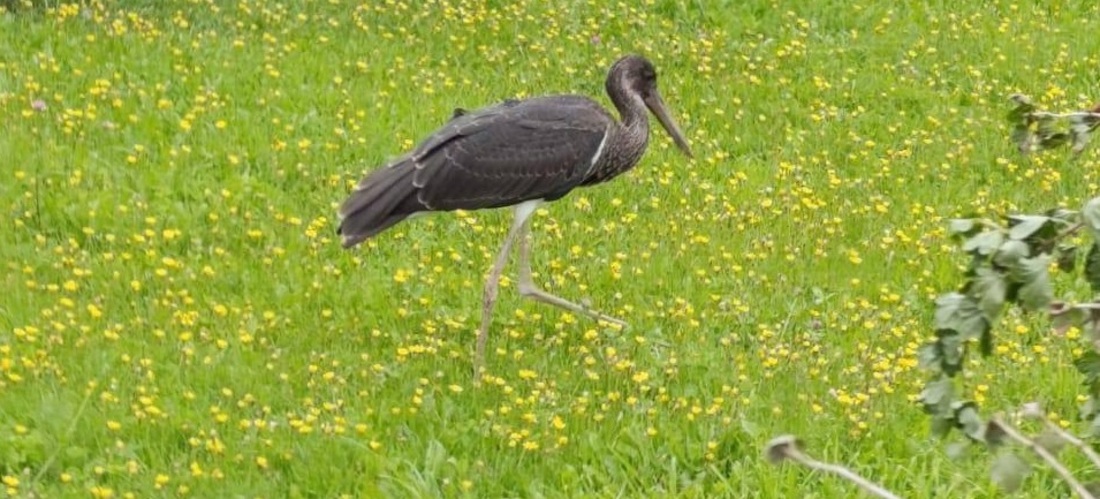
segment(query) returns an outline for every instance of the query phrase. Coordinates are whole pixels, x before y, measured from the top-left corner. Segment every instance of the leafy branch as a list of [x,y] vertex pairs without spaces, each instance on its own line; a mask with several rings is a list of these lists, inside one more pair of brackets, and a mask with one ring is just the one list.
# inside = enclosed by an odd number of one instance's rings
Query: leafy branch
[[[1072,328],[1079,330],[1087,348],[1073,363],[1085,379],[1088,397],[1080,409],[1081,419],[1089,422],[1087,437],[1100,437],[1100,299],[1076,304],[1056,298],[1051,275],[1055,269],[1068,276],[1079,272],[1095,295],[1100,294],[1100,196],[1090,200],[1078,211],[1056,208],[1040,215],[1016,214],[995,219],[972,217],[949,220],[948,230],[968,256],[961,287],[936,298],[933,322],[934,337],[918,350],[919,365],[932,373],[917,399],[932,418],[932,433],[942,438],[957,429],[971,442],[980,443],[995,453],[990,476],[1005,491],[1017,490],[1032,467],[1012,447],[1027,449],[1056,472],[1080,499],[1100,498],[1100,482],[1082,484],[1056,456],[1065,445],[1075,446],[1100,472],[1100,455],[1086,442],[1049,420],[1037,403],[1024,404],[1017,417],[1041,421],[1043,431],[1033,438],[1011,424],[1002,413],[984,421],[977,403],[959,396],[958,380],[975,345],[983,358],[995,354],[995,329],[1006,308],[1017,307],[1025,313],[1046,315],[1055,334],[1064,335]],[[1056,113],[1041,111],[1025,96],[1016,93],[1010,98],[1017,106],[1007,115],[1013,126],[1013,139],[1022,154],[1069,144],[1075,157],[1083,151],[1091,134],[1100,124],[1100,105],[1091,111]],[[766,455],[771,462],[792,461],[815,470],[839,475],[879,498],[896,498],[894,494],[845,467],[812,459],[803,450],[801,440],[789,435],[775,438],[767,444]],[[1067,131],[1058,130],[1059,121],[1069,122]],[[957,452],[969,447],[959,442],[952,446]],[[1091,237],[1075,238],[1083,230]]]
[[[1000,446],[1007,440],[1024,447],[1031,451],[1055,471],[1081,499],[1096,499],[1086,486],[1080,483],[1076,478],[1056,456],[1057,453],[1066,442],[1059,437],[1044,439],[1028,437],[1017,428],[1006,421],[1004,415],[996,415],[987,423],[985,432],[990,445]],[[992,475],[995,482],[1007,491],[1015,491],[1029,472],[1030,466],[1014,453],[1003,452],[998,454],[993,466]]]
[[[1023,405],[1016,415],[1019,419],[1033,419],[1042,422],[1043,432],[1032,438],[1011,423],[1006,415],[998,414],[978,426],[984,440],[995,455],[990,472],[992,480],[1006,492],[1015,492],[1031,472],[1031,464],[1012,450],[1012,446],[1020,447],[1029,451],[1058,474],[1078,498],[1085,499],[1096,499],[1100,493],[1100,482],[1081,483],[1057,456],[1067,445],[1073,446],[1085,455],[1096,469],[1100,471],[1100,456],[1088,443],[1066,431],[1047,418],[1039,403],[1032,402]],[[872,496],[885,499],[894,499],[899,497],[884,487],[865,478],[845,466],[821,461],[808,455],[801,440],[793,435],[782,435],[769,441],[765,449],[765,458],[774,465],[788,460],[814,470],[833,474],[853,483]]]
[[[973,348],[984,358],[994,353],[996,327],[1006,308],[1017,307],[1025,313],[1046,315],[1055,334],[1063,335],[1073,327],[1081,331],[1087,347],[1073,364],[1084,377],[1088,396],[1079,413],[1082,419],[1089,422],[1088,436],[1100,436],[1100,301],[1073,303],[1055,298],[1052,271],[1084,277],[1094,294],[1100,293],[1100,196],[1087,202],[1079,211],[1052,209],[1040,215],[1008,215],[995,219],[973,217],[950,220],[948,230],[968,256],[961,287],[936,298],[933,322],[934,338],[918,349],[919,364],[932,374],[918,398],[925,412],[931,416],[933,433],[941,437],[959,429],[969,440],[996,448],[1005,435],[1016,443],[1032,449],[1056,471],[1065,469],[1025,436],[1000,419],[983,420],[977,402],[961,397],[958,382]],[[1025,95],[1012,95],[1016,107],[1008,116],[1014,126],[1013,137],[1021,153],[1071,144],[1074,155],[1083,151],[1090,133],[1100,125],[1100,110],[1059,114],[1039,111]],[[999,474],[1013,478],[998,481],[1008,488],[1026,472],[1018,457],[1004,457],[1012,453],[998,453],[993,468],[1008,471]],[[1063,442],[1082,442],[1063,430],[1056,440]],[[1069,121],[1068,131],[1059,131],[1055,125],[1060,119]],[[1074,490],[1080,488],[1071,477],[1062,476]],[[1054,433],[1053,424],[1044,419],[1047,433]],[[1081,231],[1092,237],[1075,238]],[[1092,460],[1096,454],[1089,450],[1085,452]],[[1100,470],[1100,456],[1094,461]]]
[[[969,438],[980,440],[981,419],[977,415],[977,404],[956,398],[955,379],[962,370],[973,343],[977,342],[980,354],[987,357],[993,353],[994,328],[1007,305],[1017,305],[1029,312],[1057,312],[1066,327],[1080,322],[1079,313],[1091,307],[1056,302],[1049,273],[1052,263],[1065,272],[1072,271],[1076,264],[1077,246],[1064,242],[1082,226],[1077,221],[1078,213],[1065,210],[1052,210],[1043,215],[1011,215],[999,222],[986,219],[966,218],[951,220],[949,232],[961,242],[962,249],[970,256],[960,289],[937,297],[934,321],[935,339],[921,347],[918,355],[921,366],[932,371],[933,376],[919,396],[924,409],[933,416],[933,432],[940,436],[955,428],[962,429]],[[1096,287],[1100,287],[1100,253],[1091,252],[1095,265],[1086,265],[1086,273]]]
[[[1034,150],[1049,149],[1056,148],[1066,144],[1071,144],[1071,150],[1075,156],[1080,154],[1087,145],[1090,135],[1100,124],[1100,106],[1092,110],[1066,113],[1053,113],[1038,110],[1029,97],[1021,94],[1014,94],[1009,97],[1017,105],[1008,115],[1008,119],[1014,126],[1012,138],[1021,153],[1028,154]],[[1058,126],[1063,121],[1069,126]]]

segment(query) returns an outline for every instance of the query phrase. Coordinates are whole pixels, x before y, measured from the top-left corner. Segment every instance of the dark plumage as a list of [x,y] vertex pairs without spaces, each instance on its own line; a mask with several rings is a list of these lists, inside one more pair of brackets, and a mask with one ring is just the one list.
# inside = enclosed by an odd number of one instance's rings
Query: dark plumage
[[591,99],[573,94],[510,100],[474,111],[456,108],[450,121],[421,142],[414,150],[366,176],[340,208],[342,246],[351,247],[415,214],[434,211],[469,210],[516,206],[516,219],[487,282],[478,349],[479,364],[499,277],[512,241],[521,233],[520,293],[581,313],[622,324],[619,320],[604,316],[538,290],[531,281],[526,240],[527,220],[538,203],[557,200],[576,188],[605,182],[631,169],[640,159],[648,144],[648,109],[654,113],[682,151],[690,157],[690,150],[675,122],[671,119],[657,90],[655,70],[650,62],[640,56],[627,56],[618,60],[610,70],[604,86],[622,118],[620,122]]
[[471,210],[508,206],[532,199],[556,200],[584,181],[589,171],[592,154],[599,146],[610,120],[595,103],[581,97],[563,96],[539,98],[489,107],[457,116],[407,155],[367,176],[341,209],[344,218],[340,230],[347,248],[418,212],[432,211]]

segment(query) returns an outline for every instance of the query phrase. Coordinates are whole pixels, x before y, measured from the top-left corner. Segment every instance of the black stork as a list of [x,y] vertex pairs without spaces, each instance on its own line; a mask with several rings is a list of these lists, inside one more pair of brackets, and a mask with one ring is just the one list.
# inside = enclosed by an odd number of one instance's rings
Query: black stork
[[456,109],[450,121],[420,143],[415,149],[363,178],[339,210],[342,245],[348,249],[408,218],[428,212],[514,207],[514,219],[484,286],[482,315],[474,360],[475,377],[479,379],[483,367],[485,346],[501,275],[514,241],[518,238],[520,248],[518,289],[521,295],[597,319],[622,326],[627,323],[543,291],[532,280],[530,264],[529,219],[541,203],[558,200],[576,188],[606,182],[636,166],[645,151],[649,136],[648,107],[688,158],[692,153],[678,126],[669,113],[657,89],[657,74],[653,65],[643,57],[629,54],[613,63],[605,82],[606,91],[621,117],[620,122],[593,100],[578,95],[559,95],[513,100],[476,110]]

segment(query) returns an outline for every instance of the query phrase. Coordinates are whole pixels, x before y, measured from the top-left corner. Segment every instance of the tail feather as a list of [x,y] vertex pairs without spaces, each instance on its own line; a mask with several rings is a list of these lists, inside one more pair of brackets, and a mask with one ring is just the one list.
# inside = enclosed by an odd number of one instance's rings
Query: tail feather
[[417,211],[416,188],[413,184],[413,178],[416,170],[411,160],[406,158],[393,165],[376,170],[363,179],[340,208],[339,213],[341,220],[338,232],[342,237],[342,247],[349,248],[373,236],[398,223]]

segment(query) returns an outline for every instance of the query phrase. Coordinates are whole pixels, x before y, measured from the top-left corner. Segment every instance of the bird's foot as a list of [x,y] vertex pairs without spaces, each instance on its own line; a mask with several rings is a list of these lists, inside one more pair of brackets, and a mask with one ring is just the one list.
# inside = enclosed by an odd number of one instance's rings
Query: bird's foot
[[519,287],[519,291],[522,296],[553,305],[570,311],[579,314],[584,315],[598,321],[609,323],[625,329],[628,325],[625,321],[596,311],[586,306],[569,301],[544,291],[531,283],[521,281]]

